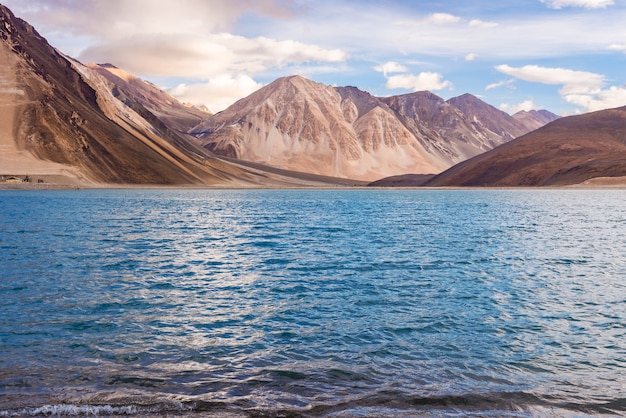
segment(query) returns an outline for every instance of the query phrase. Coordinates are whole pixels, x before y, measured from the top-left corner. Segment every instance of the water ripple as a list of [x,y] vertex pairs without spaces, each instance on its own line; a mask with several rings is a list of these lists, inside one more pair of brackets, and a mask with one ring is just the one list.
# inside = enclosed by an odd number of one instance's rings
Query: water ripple
[[319,416],[408,415],[415,413],[525,416],[554,411],[559,415],[626,413],[624,397],[626,356],[626,249],[622,238],[626,224],[624,191],[301,191],[97,190],[74,192],[3,192],[0,196],[0,299],[0,416],[183,413],[263,415],[300,414]]

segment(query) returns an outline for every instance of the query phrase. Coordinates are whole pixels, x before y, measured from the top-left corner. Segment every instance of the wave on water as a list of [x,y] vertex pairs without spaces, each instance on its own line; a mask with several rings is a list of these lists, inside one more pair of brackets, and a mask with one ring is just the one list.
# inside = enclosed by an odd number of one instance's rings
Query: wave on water
[[201,417],[285,417],[302,418],[313,417],[336,418],[361,417],[414,417],[418,416],[511,417],[568,417],[621,416],[626,410],[626,399],[620,399],[602,404],[588,404],[566,403],[543,398],[524,392],[509,392],[486,394],[474,394],[422,397],[409,397],[392,392],[384,391],[377,395],[361,399],[351,399],[335,404],[322,404],[297,408],[246,406],[236,403],[195,400],[181,402],[175,401],[146,404],[139,403],[124,405],[85,405],[66,403],[21,408],[12,410],[0,410],[0,417],[121,417],[125,416],[146,417],[166,416],[171,417],[188,416]]
[[71,417],[94,416],[145,416],[170,414],[177,415],[185,413],[193,412],[193,408],[182,403],[161,403],[152,405],[89,405],[59,404],[45,405],[37,407],[29,407],[12,410],[0,410],[0,417],[34,417],[49,416],[58,417],[67,416]]

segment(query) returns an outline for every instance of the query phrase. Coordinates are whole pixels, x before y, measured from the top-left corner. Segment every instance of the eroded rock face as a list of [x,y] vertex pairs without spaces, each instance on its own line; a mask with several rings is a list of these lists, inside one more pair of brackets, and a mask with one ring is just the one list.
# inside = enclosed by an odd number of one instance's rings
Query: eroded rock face
[[406,173],[437,173],[461,161],[491,149],[529,130],[523,123],[470,95],[463,96],[455,102],[448,102],[428,91],[386,98],[377,98],[354,87],[331,87],[297,76],[279,79],[195,127],[192,132],[206,148],[217,154],[270,165],[285,169],[331,176],[370,180]]
[[[408,163],[411,169],[439,170],[443,166],[429,158],[417,144],[413,147],[407,146],[410,135],[389,110],[374,106],[367,108],[341,95],[339,90],[296,76],[278,80],[212,117],[206,122],[194,129],[195,135],[213,152],[239,159],[263,163],[285,169],[324,175],[359,179],[379,177],[395,167],[401,167]],[[405,153],[410,153],[411,159],[404,158]]]
[[154,85],[139,78],[111,64],[86,64],[88,68],[110,82],[113,95],[120,101],[132,105],[134,101],[142,106],[151,113],[170,129],[182,133],[187,131],[211,115],[209,111],[181,103],[176,99]]

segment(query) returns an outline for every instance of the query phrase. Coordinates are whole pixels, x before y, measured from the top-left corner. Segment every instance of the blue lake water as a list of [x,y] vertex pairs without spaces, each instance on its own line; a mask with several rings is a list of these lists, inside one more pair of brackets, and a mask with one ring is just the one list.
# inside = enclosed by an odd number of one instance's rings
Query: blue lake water
[[626,414],[626,191],[612,190],[84,190],[76,191],[0,191],[0,417],[49,415],[108,416],[326,416],[586,416]]

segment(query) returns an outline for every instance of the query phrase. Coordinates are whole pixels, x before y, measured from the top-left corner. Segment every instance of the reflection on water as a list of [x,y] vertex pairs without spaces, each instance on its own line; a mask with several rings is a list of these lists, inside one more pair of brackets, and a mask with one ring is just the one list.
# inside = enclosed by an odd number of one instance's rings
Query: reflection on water
[[397,415],[418,413],[535,415],[550,412],[579,415],[626,411],[624,368],[626,364],[626,268],[623,235],[626,231],[625,192],[557,190],[513,191],[334,191],[97,190],[64,192],[3,192],[0,196],[0,299],[0,416],[43,414],[136,414],[197,412],[202,414],[303,413],[314,415]]

